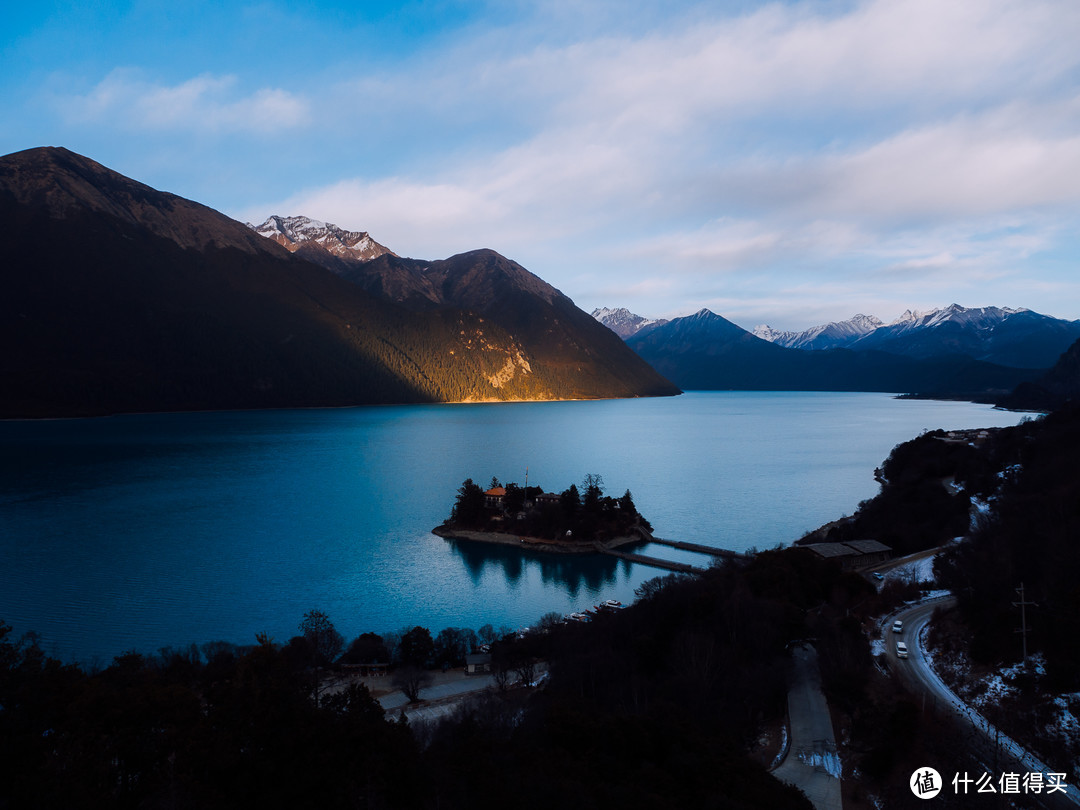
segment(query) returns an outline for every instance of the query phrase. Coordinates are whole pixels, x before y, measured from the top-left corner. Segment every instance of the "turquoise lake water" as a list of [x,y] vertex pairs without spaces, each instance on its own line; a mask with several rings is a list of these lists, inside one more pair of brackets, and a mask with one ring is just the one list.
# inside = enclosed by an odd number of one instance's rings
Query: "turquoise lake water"
[[[106,664],[118,653],[219,640],[248,644],[262,631],[282,642],[293,636],[304,613],[314,607],[327,612],[347,641],[364,631],[395,631],[418,624],[431,628],[529,625],[548,611],[570,612],[609,598],[632,601],[635,587],[663,571],[606,557],[559,557],[441,540],[429,532],[448,515],[458,488],[467,476],[485,486],[492,476],[529,484],[558,492],[592,472],[602,474],[608,495],[629,490],[658,536],[739,550],[787,544],[877,493],[873,472],[893,446],[926,430],[1014,425],[1022,416],[968,403],[896,400],[888,395],[859,393],[693,392],[674,398],[546,403],[378,407],[346,409],[139,415],[95,419],[0,423],[0,617],[18,632],[36,631],[46,652],[66,660]],[[645,553],[705,565],[702,556],[650,546]]]

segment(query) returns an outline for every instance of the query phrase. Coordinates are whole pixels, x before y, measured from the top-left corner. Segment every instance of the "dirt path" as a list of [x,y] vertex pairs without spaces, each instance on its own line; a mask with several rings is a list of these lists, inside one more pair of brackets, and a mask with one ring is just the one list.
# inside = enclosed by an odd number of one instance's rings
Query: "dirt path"
[[840,778],[841,764],[837,754],[831,716],[821,685],[817,653],[812,646],[806,644],[793,648],[788,697],[788,709],[791,732],[790,748],[784,762],[772,773],[778,778],[802,790],[818,810],[843,810]]

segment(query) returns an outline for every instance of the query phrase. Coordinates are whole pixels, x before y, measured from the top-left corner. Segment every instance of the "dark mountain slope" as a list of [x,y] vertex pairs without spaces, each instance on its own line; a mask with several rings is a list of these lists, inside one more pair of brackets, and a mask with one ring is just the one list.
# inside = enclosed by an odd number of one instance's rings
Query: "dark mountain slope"
[[664,375],[683,388],[709,390],[815,390],[913,392],[944,395],[980,395],[1008,390],[1020,382],[1034,377],[1037,372],[982,363],[967,357],[935,357],[921,360],[872,351],[857,352],[845,349],[811,351],[785,348],[763,340],[705,309],[692,316],[677,319],[627,340],[627,344]]
[[[185,409],[314,406],[394,402],[551,398],[561,396],[551,383],[530,371],[530,350],[497,325],[455,308],[421,313],[373,296],[207,207],[144,186],[64,149],[37,149],[0,158],[0,212],[11,233],[0,278],[0,340],[13,349],[0,356],[0,416],[56,416]],[[613,382],[593,387],[580,378],[562,386],[581,396],[622,396],[643,393]]]
[[1074,405],[1080,397],[1080,339],[1061,355],[1056,364],[1037,380],[1020,384],[1010,395],[1000,400],[997,404],[1002,407],[1020,410],[1039,410],[1050,411]]
[[[647,365],[612,332],[576,306],[571,299],[518,264],[491,250],[477,250],[432,263],[426,274],[439,292],[444,303],[474,312],[508,331],[529,347],[542,368],[554,374],[550,384],[555,385],[555,378],[573,379],[580,375],[594,384],[609,386],[621,379],[651,395],[668,395],[678,393],[678,389]],[[567,396],[580,396],[576,390],[564,387]]]
[[520,265],[490,249],[482,249],[431,262],[401,258],[388,253],[371,261],[335,266],[335,271],[368,291],[419,311],[457,309],[472,312],[505,330],[531,351],[533,373],[562,398],[587,397],[590,387],[612,391],[611,396],[676,394],[679,390],[650,367],[609,330],[575,305],[571,299]]
[[[114,221],[116,227],[128,226],[168,240],[183,248],[199,250],[211,247],[230,247],[255,255],[281,255],[279,248],[241,224],[204,205],[155,189],[119,174],[89,159],[63,148],[49,148],[27,150],[0,158],[0,192],[7,203],[31,211],[39,211],[60,222],[78,220],[81,214],[92,213],[105,216],[100,222]],[[98,239],[109,239],[113,236],[107,230],[98,234]],[[20,238],[18,229],[9,226],[11,237]],[[45,251],[54,245],[43,242],[39,247]]]

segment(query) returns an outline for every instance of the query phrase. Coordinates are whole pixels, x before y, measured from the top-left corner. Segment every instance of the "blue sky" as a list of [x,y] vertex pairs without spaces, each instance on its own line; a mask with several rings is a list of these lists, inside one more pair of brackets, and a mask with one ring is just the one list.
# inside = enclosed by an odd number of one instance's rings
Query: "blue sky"
[[0,44],[0,154],[43,145],[64,146],[149,185],[197,200],[244,221],[301,213],[370,234],[401,255],[435,259],[478,247],[492,247],[548,280],[585,308],[620,305],[649,316],[683,315],[705,306],[741,325],[799,329],[865,312],[891,321],[905,310],[947,306],[1024,306],[1058,317],[1080,319],[1080,8],[1075,0],[860,0],[773,3],[574,0],[371,3],[42,2],[5,9]]

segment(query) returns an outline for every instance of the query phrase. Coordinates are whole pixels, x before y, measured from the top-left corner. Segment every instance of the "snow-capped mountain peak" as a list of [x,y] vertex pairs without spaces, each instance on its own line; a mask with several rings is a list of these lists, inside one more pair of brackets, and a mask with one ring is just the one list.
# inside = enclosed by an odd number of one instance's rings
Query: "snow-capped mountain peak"
[[392,251],[372,239],[367,232],[346,231],[335,225],[303,216],[285,217],[274,215],[258,226],[248,223],[248,227],[265,237],[272,239],[294,253],[304,244],[315,243],[332,254],[347,259],[367,261]]
[[649,319],[631,312],[625,308],[617,308],[613,309],[605,307],[594,309],[591,316],[625,339],[645,329],[650,329],[664,324],[669,321],[662,319]]
[[800,333],[780,330],[774,328],[767,324],[761,324],[754,327],[752,331],[753,335],[767,341],[784,345],[786,341],[797,336]]
[[1018,313],[1028,311],[1024,308],[990,307],[967,308],[954,303],[946,307],[923,312],[908,310],[888,326],[901,328],[897,331],[901,333],[914,328],[933,328],[949,322],[979,330],[992,328],[1009,317]]
[[848,345],[881,326],[882,322],[877,317],[858,314],[847,320],[813,327],[801,332],[783,331],[764,325],[756,327],[752,332],[759,338],[790,348],[817,349],[834,348]]

